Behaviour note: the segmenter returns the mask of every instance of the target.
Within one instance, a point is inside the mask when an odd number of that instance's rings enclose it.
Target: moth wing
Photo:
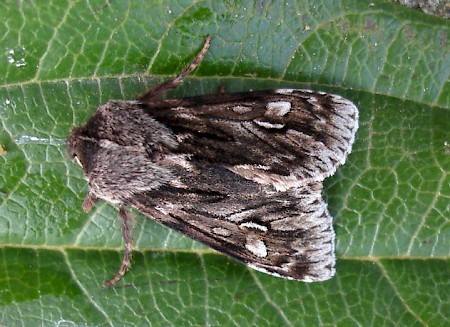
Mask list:
[[[332,219],[321,196],[321,183],[311,183],[301,188],[297,188],[282,192],[262,192],[250,194],[245,192],[241,194],[237,193],[226,196],[210,193],[208,195],[176,190],[161,190],[157,193],[153,192],[141,193],[130,199],[128,204],[134,208],[157,221],[240,261],[257,270],[280,277],[308,282],[322,281],[331,278],[335,272],[334,233],[332,226]]]
[[[334,173],[338,166],[344,163],[354,141],[358,123],[358,110],[352,102],[337,95],[307,90],[285,89],[271,91],[213,95],[173,100],[167,100],[163,103],[148,104],[144,110],[157,120],[175,132],[179,144],[178,152],[193,154],[196,159],[211,161],[227,165],[235,172],[250,179],[257,180],[262,172],[276,182],[279,176],[286,178],[285,183],[294,182],[289,187],[298,185],[299,180],[320,181]]]

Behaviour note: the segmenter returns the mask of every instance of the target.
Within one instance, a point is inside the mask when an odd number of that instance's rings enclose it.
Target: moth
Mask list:
[[[119,271],[104,287],[111,286],[123,277],[130,265],[132,248],[131,226],[132,216],[127,208],[132,208],[157,221],[240,261],[257,270],[280,277],[308,282],[327,280],[335,274],[335,235],[330,214],[322,197],[322,183],[325,178],[334,174],[338,166],[342,165],[351,151],[358,125],[358,110],[352,102],[338,95],[301,89],[282,89],[228,94],[223,92],[217,94],[165,100],[161,98],[165,91],[175,87],[200,64],[208,50],[212,39],[208,36],[201,50],[191,63],[176,77],[152,89],[137,99],[128,101],[114,100],[100,106],[86,124],[73,128],[68,141],[68,153],[82,167],[88,183],[88,192],[82,206],[87,213],[99,199],[118,207],[124,245],[124,255]]]

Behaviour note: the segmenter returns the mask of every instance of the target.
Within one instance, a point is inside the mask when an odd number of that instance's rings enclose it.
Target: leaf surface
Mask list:
[[[20,2],[9,0],[0,3],[3,54],[0,66],[0,143],[6,151],[0,157],[0,323],[6,325],[99,325],[229,325],[288,326],[309,325],[382,325],[433,326],[450,324],[450,173],[450,58],[448,21],[380,1],[163,1],[76,1]],[[87,187],[81,171],[66,155],[65,142],[71,128],[86,121],[99,105],[111,99],[130,99],[178,73],[195,56],[207,34],[213,35],[212,46],[201,66],[176,90],[169,92],[168,97],[215,93],[223,85],[228,92],[284,87],[307,88],[337,93],[351,99],[360,108],[360,126],[354,148],[345,165],[334,176],[326,180],[324,194],[336,223],[338,264],[336,277],[324,283],[307,284],[275,278],[252,270],[138,214],[134,230],[135,249],[133,267],[114,289],[103,289],[101,283],[113,275],[120,265],[122,241],[115,208],[100,202],[89,215],[80,209]]]

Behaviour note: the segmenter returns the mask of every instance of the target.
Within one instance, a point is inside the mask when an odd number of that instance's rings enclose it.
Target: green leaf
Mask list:
[[[382,325],[433,326],[450,324],[450,109],[450,74],[449,21],[380,1],[131,1],[6,1],[0,4],[3,55],[0,67],[0,143],[7,153],[0,154],[0,324],[9,326],[194,325],[274,325]],[[73,126],[84,123],[99,105],[110,99],[129,99],[179,72],[198,52],[207,34],[214,36],[211,47],[200,67],[169,97],[213,93],[223,86],[229,92],[286,87],[306,87],[340,94],[354,101],[360,109],[360,127],[352,154],[335,175],[326,180],[324,193],[335,221],[338,259],[336,277],[326,282],[310,284],[279,279],[252,270],[138,214],[134,230],[135,249],[133,267],[114,289],[102,289],[102,283],[113,275],[120,265],[122,241],[115,208],[100,202],[89,215],[80,210],[87,187],[80,168],[71,162],[65,152],[65,139]]]

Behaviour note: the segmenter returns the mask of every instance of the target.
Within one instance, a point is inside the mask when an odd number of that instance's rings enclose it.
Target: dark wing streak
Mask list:
[[[298,142],[296,147],[295,145],[295,141],[288,137],[289,128],[278,129],[273,131],[269,129],[264,128],[253,122],[249,122],[249,124],[242,123],[243,128],[244,128],[250,133],[259,139],[270,148],[273,149],[273,153],[277,154],[276,158],[284,158],[289,163],[291,167],[296,161],[299,165],[299,157],[301,161],[305,159],[301,156],[299,152],[294,150],[298,149]],[[252,128],[261,133],[256,133],[249,127],[250,123]]]
[[[263,143],[274,150],[275,154],[280,148],[280,144],[275,144],[269,141],[273,140],[272,138],[268,139],[267,134],[261,133],[256,133],[256,131],[252,130],[249,125],[255,129],[259,132],[260,132],[259,128],[258,127],[255,123],[251,122],[248,123],[250,124],[245,124],[245,122],[241,122],[241,124],[242,128],[246,130],[249,134],[253,135]]]

